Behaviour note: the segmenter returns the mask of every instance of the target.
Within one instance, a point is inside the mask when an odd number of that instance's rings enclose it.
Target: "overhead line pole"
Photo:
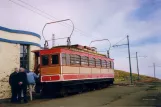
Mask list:
[[[149,66],[149,67],[153,67],[154,73],[154,78],[156,78],[156,67],[161,67],[161,66],[156,66],[155,62],[154,64],[153,62],[153,66]]]
[[[130,58],[135,58],[136,60],[137,69],[138,77],[138,81],[140,79],[139,68],[139,59],[138,61],[139,57],[144,57],[144,58],[148,56],[138,56],[138,52],[136,52],[136,57],[132,57]]]
[[[155,63],[153,63],[154,71],[154,78],[156,78],[155,71],[155,66],[156,68]]]
[[[131,85],[133,82],[132,77],[132,73],[131,60],[130,49],[129,36],[127,34],[127,44],[115,45],[113,45],[113,47],[117,46],[121,46],[126,45],[128,46],[128,55],[129,57],[128,56],[129,60],[129,64],[130,76]]]
[[[127,34],[127,41],[128,49],[129,61],[129,67],[130,71],[131,83],[131,85],[133,81],[132,78],[132,74],[131,61],[130,49],[129,42],[129,36]]]
[[[138,59],[138,55],[136,51],[136,59],[137,67],[138,77],[138,81],[140,79],[139,74],[139,68]]]

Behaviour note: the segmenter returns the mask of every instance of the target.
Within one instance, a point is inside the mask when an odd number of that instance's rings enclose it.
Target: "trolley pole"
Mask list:
[[[137,67],[138,77],[138,81],[140,79],[139,74],[139,68],[138,59],[138,55],[136,51],[136,59]]]
[[[130,77],[131,81],[131,85],[133,81],[132,78],[132,74],[131,61],[130,49],[129,40],[129,36],[127,34],[127,40],[128,50],[129,62],[130,75],[131,79]]]

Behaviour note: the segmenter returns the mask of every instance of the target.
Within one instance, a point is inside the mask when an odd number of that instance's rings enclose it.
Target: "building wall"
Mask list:
[[[13,44],[2,42],[0,42],[0,57],[1,55],[0,60],[0,99],[4,98],[8,98],[10,95],[10,87],[8,83],[8,79],[11,72],[13,72],[13,71],[15,67],[19,67],[20,63],[19,61],[20,53],[19,55],[20,45],[18,44]]]
[[[32,70],[33,70],[34,66],[34,55],[31,51],[40,49],[40,36],[37,34],[30,32],[26,31],[14,30],[6,28],[0,26],[0,99],[9,98],[11,95],[11,90],[8,81],[9,79],[9,75],[13,72],[15,67],[19,68],[20,66],[20,44],[30,45],[29,46],[29,69]]]
[[[31,70],[31,72],[34,68],[34,59],[35,61],[34,57],[34,53],[32,52],[31,51],[40,49],[40,47],[30,45],[29,50],[30,51],[29,55],[29,70]]]

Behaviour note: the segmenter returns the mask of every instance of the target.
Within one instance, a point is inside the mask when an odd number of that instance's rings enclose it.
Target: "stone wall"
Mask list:
[[[6,98],[10,97],[10,87],[8,81],[9,79],[9,75],[13,72],[15,67],[19,67],[20,65],[20,53],[19,55],[20,49],[20,45],[18,44],[13,44],[2,42],[0,42],[0,99]]]

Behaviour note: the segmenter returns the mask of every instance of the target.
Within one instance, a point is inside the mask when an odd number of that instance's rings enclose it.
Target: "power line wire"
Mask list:
[[[50,18],[45,16],[29,8],[25,7],[25,6],[11,0],[8,0],[11,2],[22,7],[31,11],[41,16],[50,20],[52,19]]]
[[[41,10],[36,7],[29,4],[28,3],[21,0],[16,0],[22,3],[35,9],[41,12],[41,13],[45,13],[44,14],[49,16],[57,20],[58,20],[58,19],[51,15],[42,10]],[[65,24],[72,27],[71,25],[64,22],[62,23],[66,23]],[[59,23],[60,24],[64,26],[63,24]]]
[[[42,10],[41,10],[36,7],[29,4],[28,3],[21,0],[17,0],[20,2],[28,6],[29,6],[34,9],[40,12],[53,18],[59,20],[59,19]],[[83,31],[77,28],[74,29],[76,29],[75,32],[76,30],[80,32],[82,36],[85,36],[89,37],[89,33],[88,35]],[[13,0],[8,0],[18,5],[20,5],[20,6],[30,10],[30,11],[34,11],[33,12],[38,14],[37,12],[30,9],[26,7],[24,7],[24,6],[12,1]],[[73,26],[67,23],[63,22],[64,24],[63,24],[60,23],[59,24],[64,26],[64,25],[65,23],[65,25],[67,25],[71,27]],[[50,20],[54,20],[52,19],[50,19]],[[48,17],[45,18],[48,18],[49,19]],[[41,16],[42,16],[43,15],[41,15]],[[66,27],[68,26],[65,26]],[[40,14],[39,14],[39,15],[40,15]]]
[[[118,43],[122,41],[126,38],[128,37],[125,36],[124,38],[120,40],[116,43],[112,46],[119,44]]]

